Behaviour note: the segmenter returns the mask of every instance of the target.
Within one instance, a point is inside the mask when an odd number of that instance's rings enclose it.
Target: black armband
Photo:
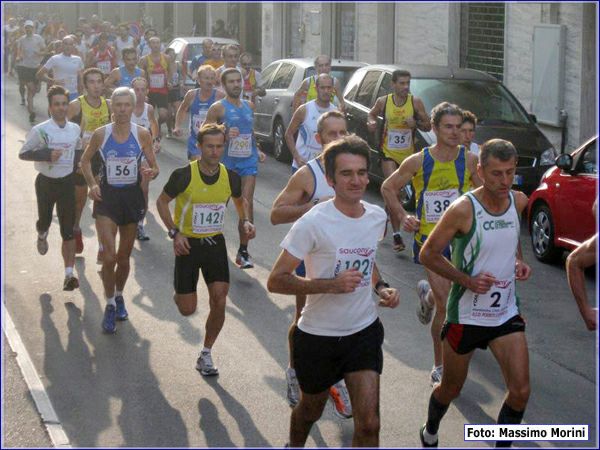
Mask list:
[[[375,294],[379,295],[378,291],[382,286],[389,289],[390,285],[382,279],[381,279],[376,282],[374,289]]]

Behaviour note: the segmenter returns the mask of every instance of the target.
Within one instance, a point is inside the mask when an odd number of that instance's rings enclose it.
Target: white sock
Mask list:
[[[428,444],[433,444],[438,440],[437,435],[438,434],[433,435],[429,434],[426,428],[426,426],[423,431],[423,435],[424,441]]]
[[[42,233],[38,232],[38,238],[41,239],[46,239],[47,235],[48,235],[48,231]]]
[[[397,232],[393,232],[393,236],[401,236],[401,232],[399,231],[395,231]]]
[[[211,349],[209,348],[203,347],[203,350],[202,348],[201,353],[206,353],[210,354],[211,353]]]
[[[116,307],[115,297],[113,296],[114,297],[107,298],[107,305],[111,305]]]
[[[100,242],[98,247],[100,252],[104,251],[103,250],[103,246]]]
[[[287,373],[291,374],[289,375],[294,377],[296,376],[296,372],[294,368],[290,367],[287,368]]]
[[[122,296],[122,291],[115,290],[114,295],[115,297]]]
[[[73,276],[73,267],[66,267],[65,270],[65,275],[66,277]]]
[[[143,227],[144,221],[144,219],[142,219],[138,222],[138,226],[140,227]]]

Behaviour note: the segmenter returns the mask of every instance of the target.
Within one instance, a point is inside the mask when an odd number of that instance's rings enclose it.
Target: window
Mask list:
[[[272,89],[287,89],[292,81],[295,71],[295,66],[292,64],[283,63],[278,70],[274,78],[270,87]]]
[[[347,83],[358,67],[348,67],[334,66],[331,71],[330,74],[340,82],[342,91],[343,91]],[[316,74],[316,71],[314,67],[310,67],[305,70],[304,79]]]
[[[381,83],[378,91],[377,98],[387,95],[391,93],[392,93],[392,78],[391,74],[387,73],[385,73],[383,79]]]
[[[582,156],[579,164],[580,168],[579,172],[586,174],[597,174],[597,155],[596,157],[597,149],[597,140],[589,145]]]
[[[335,54],[337,58],[350,59],[354,59],[355,35],[355,19],[356,7],[354,3],[339,3],[334,5],[335,11],[336,28],[335,37]]]
[[[276,70],[279,66],[279,62],[275,62],[266,67],[264,71],[261,72],[262,87],[266,89],[270,87],[269,85],[271,82]]]
[[[373,95],[378,81],[380,77],[381,73],[380,71],[369,71],[366,75],[362,83],[356,96],[356,102],[357,102],[369,108],[373,106],[374,102]]]

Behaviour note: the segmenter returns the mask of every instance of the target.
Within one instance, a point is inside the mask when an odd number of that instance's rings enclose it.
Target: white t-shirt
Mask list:
[[[115,41],[117,64],[119,66],[123,65],[122,50],[126,48],[135,48],[134,44],[134,40],[132,36],[128,36],[128,38],[126,41],[122,41],[122,39],[119,35]]]
[[[319,107],[315,100],[305,103],[305,118],[298,130],[298,135],[296,143],[296,148],[301,158],[307,161],[318,157],[322,151],[322,145],[318,143],[316,139],[317,129],[317,122],[321,115],[327,112],[337,110],[337,107],[330,103],[328,107],[324,108]],[[292,168],[298,168],[295,158],[292,163]]]
[[[44,39],[40,36],[34,33],[31,37],[25,35],[18,39],[17,44],[21,50],[22,60],[16,65],[24,67],[37,69],[40,65],[44,55],[36,55],[36,53],[43,52],[46,47]]]
[[[32,128],[28,134],[20,153],[47,148],[63,151],[62,155],[56,162],[36,161],[34,164],[37,171],[50,178],[61,178],[71,174],[74,170],[74,165],[75,151],[81,149],[80,132],[80,128],[77,124],[67,121],[64,127],[61,128],[53,119],[49,119]]]
[[[78,56],[73,55],[67,56],[62,53],[53,56],[48,60],[44,66],[47,69],[53,71],[53,78],[56,80],[60,80],[64,82],[64,86],[71,94],[79,92],[77,84],[78,78],[78,73],[84,69],[84,65],[82,59]]]
[[[297,259],[304,259],[308,279],[333,278],[349,268],[356,267],[363,273],[363,280],[353,293],[341,294],[319,294],[309,295],[297,326],[303,331],[312,334],[324,336],[346,336],[364,329],[378,318],[377,305],[372,296],[372,288],[371,275],[373,270],[378,242],[383,237],[387,215],[382,208],[363,201],[364,213],[360,218],[349,218],[335,207],[333,199],[317,205],[297,220],[280,245]]]

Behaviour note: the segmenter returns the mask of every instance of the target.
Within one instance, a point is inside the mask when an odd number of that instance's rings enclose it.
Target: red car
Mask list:
[[[529,227],[534,254],[541,262],[554,262],[559,258],[564,250],[572,250],[596,233],[596,219],[592,211],[593,204],[597,197],[597,136],[588,141],[571,154],[562,154],[556,158],[556,164],[543,175],[540,185],[531,195],[528,205]]]

